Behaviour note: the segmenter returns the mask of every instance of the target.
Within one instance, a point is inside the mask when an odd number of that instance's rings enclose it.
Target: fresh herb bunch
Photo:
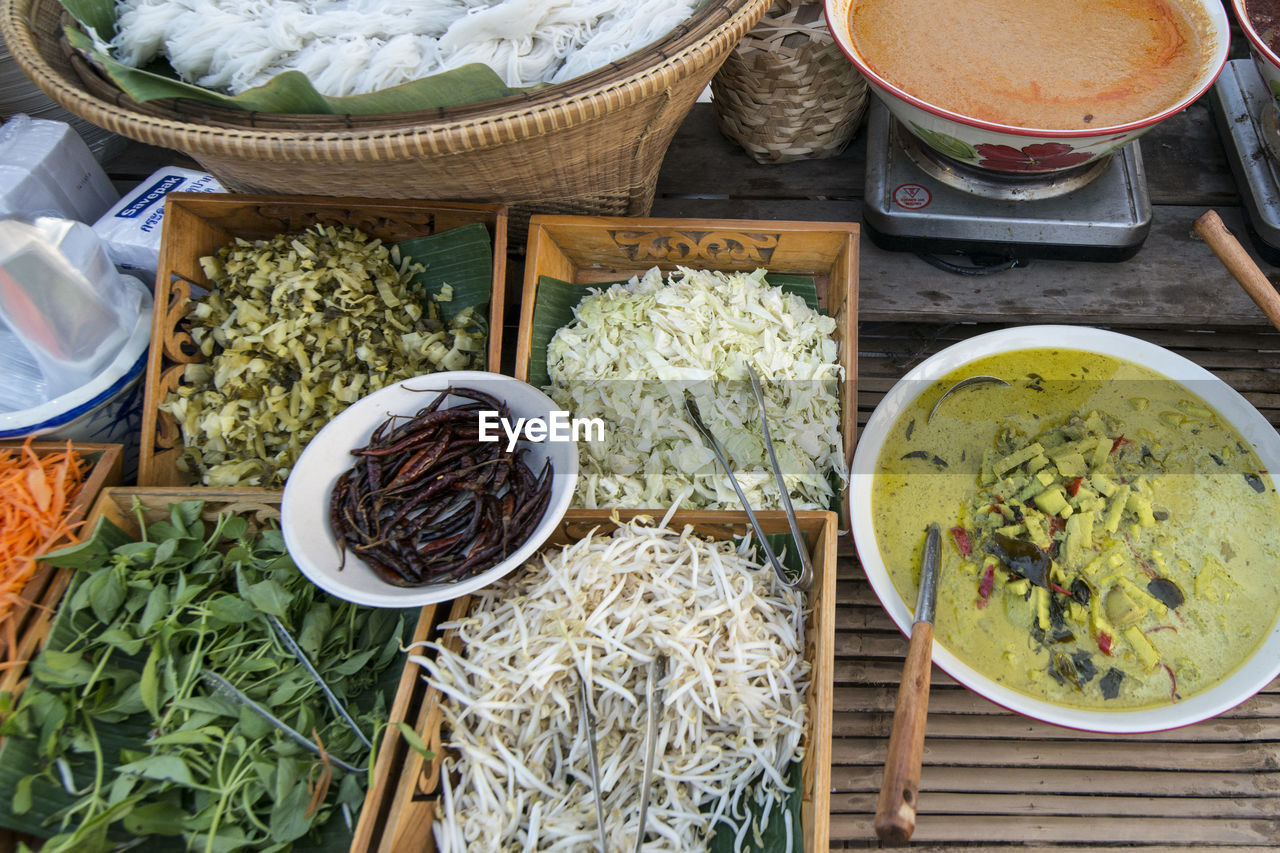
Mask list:
[[[400,647],[411,612],[359,607],[330,597],[313,586],[292,564],[278,529],[256,532],[245,518],[223,514],[207,525],[202,500],[171,505],[168,520],[146,525],[137,499],[133,507],[143,532],[140,542],[103,518],[89,540],[45,558],[78,571],[17,709],[0,708],[0,788],[13,794],[0,804],[0,824],[35,835],[56,833],[43,850],[108,851],[129,836],[169,836],[172,848],[209,851],[285,850],[307,835],[313,844],[347,849],[350,825],[363,800],[373,755],[270,626],[275,616],[297,643],[365,735],[374,737],[386,723],[386,699],[401,671]],[[256,712],[237,691],[317,746],[309,750]],[[215,690],[220,677],[235,688]]]

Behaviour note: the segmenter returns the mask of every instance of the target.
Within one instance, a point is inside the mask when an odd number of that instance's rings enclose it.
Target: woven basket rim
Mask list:
[[[655,95],[727,51],[763,16],[770,0],[714,0],[707,8],[659,42],[583,77],[532,93],[461,106],[404,114],[404,125],[348,126],[326,131],[227,126],[162,118],[136,112],[119,103],[111,103],[86,92],[79,81],[69,79],[45,59],[35,40],[32,23],[40,3],[61,5],[57,0],[0,0],[0,32],[15,62],[48,96],[78,116],[125,136],[194,153],[230,154],[250,149],[279,151],[299,146],[352,148],[363,143],[389,143],[414,138],[415,144],[396,151],[381,147],[377,159],[407,159],[419,155],[424,136],[432,138],[427,147],[455,153],[500,145],[527,136],[530,123],[537,128],[563,128],[598,119]],[[334,116],[335,123],[358,124],[360,116]],[[254,113],[245,113],[246,121],[251,123]],[[305,118],[314,123],[319,117],[310,115]],[[131,101],[122,93],[118,101]]]

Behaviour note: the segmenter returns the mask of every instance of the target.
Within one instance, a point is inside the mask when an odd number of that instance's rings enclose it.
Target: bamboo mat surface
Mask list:
[[[914,847],[932,850],[983,850],[1008,847],[1024,851],[1098,850],[1102,849],[1273,850],[1280,846],[1280,679],[1249,701],[1218,718],[1175,731],[1135,736],[1117,736],[1071,731],[1012,714],[972,693],[935,668],[933,672]],[[838,583],[830,837],[832,849],[877,847],[872,822],[907,642],[881,607],[857,562],[850,536],[841,541]],[[1243,394],[1274,424],[1280,425],[1280,332],[1116,329],[1167,347],[1206,367]],[[920,360],[954,342],[999,327],[970,324],[931,326],[896,323],[861,323],[859,341],[859,425],[865,424],[876,404],[898,378]]]

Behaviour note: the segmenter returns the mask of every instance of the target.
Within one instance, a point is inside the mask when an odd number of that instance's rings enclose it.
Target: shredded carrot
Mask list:
[[[0,638],[4,643],[7,659],[0,663],[0,672],[15,665],[17,652],[16,623],[9,616],[36,570],[36,557],[63,535],[72,532],[65,518],[65,513],[82,483],[89,464],[72,450],[70,441],[65,450],[41,455],[35,452],[29,438],[20,450],[0,450]]]

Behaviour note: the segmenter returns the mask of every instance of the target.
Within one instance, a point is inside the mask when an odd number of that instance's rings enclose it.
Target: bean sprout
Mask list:
[[[644,688],[648,662],[662,652],[668,660],[645,850],[704,850],[719,822],[741,843],[760,836],[762,817],[786,805],[788,765],[803,758],[801,740],[808,724],[805,697],[811,670],[804,658],[802,599],[749,556],[746,544],[707,541],[688,528],[678,532],[638,518],[607,535],[598,529],[574,544],[545,551],[535,563],[476,594],[469,615],[444,625],[461,637],[460,653],[435,643],[422,644],[431,654],[411,656],[442,695],[443,729],[442,804],[433,830],[441,853],[467,848],[497,851],[595,849],[596,820],[588,758],[586,723],[578,701],[578,679],[587,677],[596,718],[607,839],[612,850],[635,845],[645,725]]]

